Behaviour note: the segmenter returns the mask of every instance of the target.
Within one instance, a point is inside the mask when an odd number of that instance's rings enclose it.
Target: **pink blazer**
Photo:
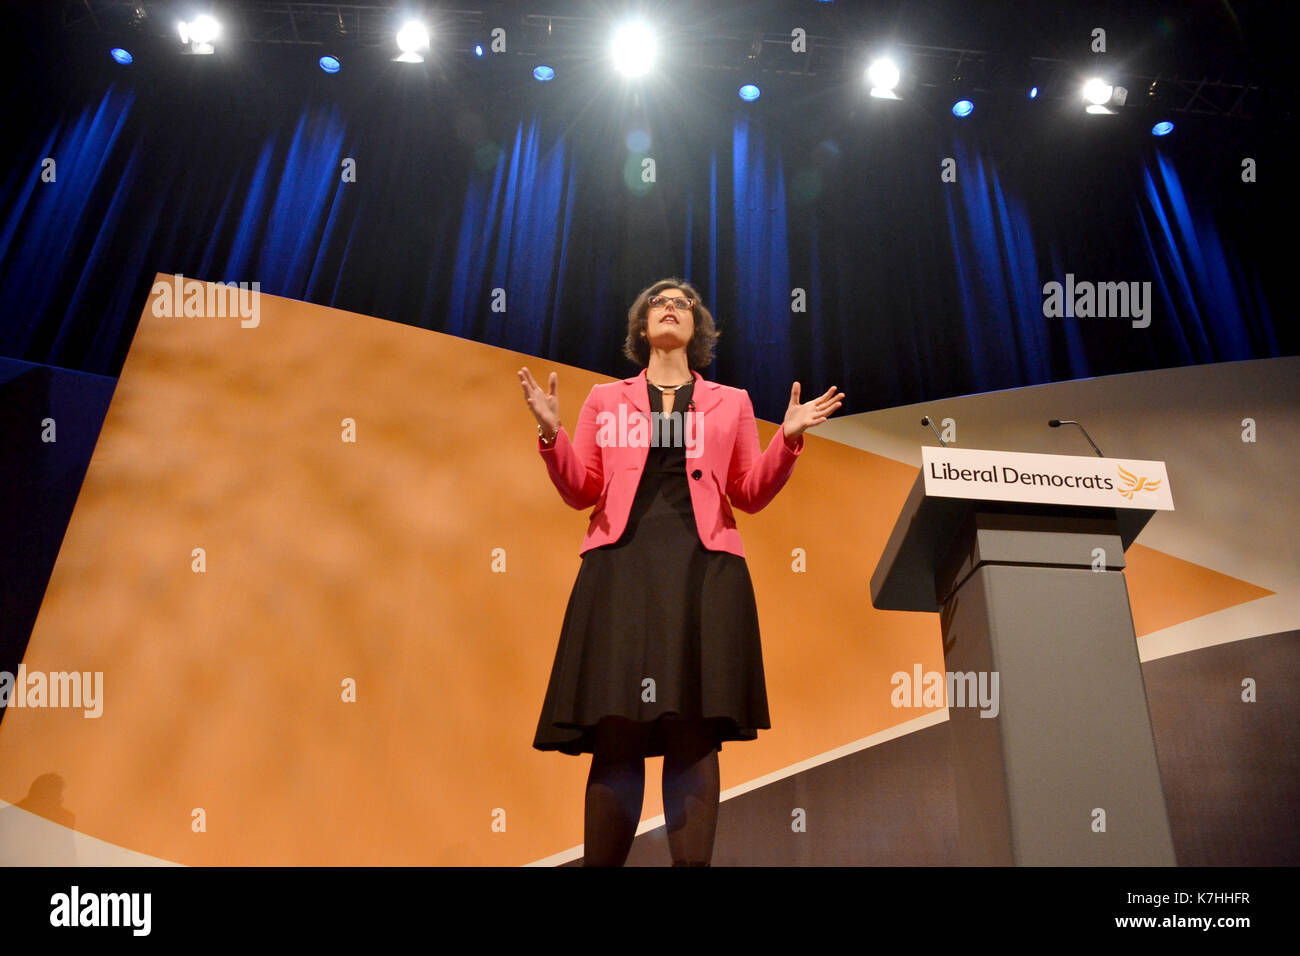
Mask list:
[[[686,440],[686,470],[697,530],[705,548],[745,556],[731,506],[752,514],[766,506],[786,483],[803,448],[802,435],[791,450],[781,428],[761,452],[751,401],[746,390],[705,380],[695,371],[692,406],[686,409],[674,406],[673,413],[682,412]],[[538,450],[563,501],[575,509],[594,507],[580,553],[617,541],[624,532],[649,451],[652,420],[644,370],[634,378],[594,386],[584,402],[572,440],[562,426],[550,448],[538,437]]]

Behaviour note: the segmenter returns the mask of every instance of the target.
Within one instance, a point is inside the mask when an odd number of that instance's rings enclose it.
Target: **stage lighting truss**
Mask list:
[[[430,32],[437,33],[439,49],[449,55],[474,59],[473,47],[495,26],[503,26],[510,36],[509,54],[528,59],[528,73],[541,62],[556,69],[608,57],[610,39],[619,22],[600,15],[574,16],[570,4],[555,3],[555,12],[546,12],[547,0],[530,3],[527,9],[482,0],[448,6],[425,4]],[[858,85],[867,94],[864,72],[882,47],[864,44],[859,36],[840,36],[808,29],[805,53],[792,53],[790,35],[758,32],[741,18],[737,23],[709,19],[690,32],[691,66],[736,75],[736,87],[748,82],[762,87],[764,77],[779,75]],[[224,0],[220,7],[223,44],[296,44],[335,48],[342,36],[358,47],[393,48],[397,15],[407,8],[390,3],[280,2],[274,0]],[[973,88],[972,94],[1014,90],[1027,101],[1030,88],[1038,88],[1036,100],[1080,101],[1080,73],[1075,64],[1049,57],[1018,56],[1014,81],[1008,80],[1007,58],[985,50],[893,43],[901,76],[900,85],[940,90],[959,72],[973,78],[987,68],[987,88]],[[1269,92],[1250,80],[1143,74],[1140,68],[1115,83],[1135,92],[1129,99],[1131,105],[1157,79],[1168,96],[1168,112],[1251,118],[1259,113]],[[62,28],[69,32],[119,38],[128,27],[137,35],[175,36],[174,0],[60,0]],[[417,2],[409,11],[418,16],[421,6]]]

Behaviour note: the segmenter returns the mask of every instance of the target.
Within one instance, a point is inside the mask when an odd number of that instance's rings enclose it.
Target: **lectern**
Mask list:
[[[1174,510],[1164,462],[925,447],[919,473],[870,582],[876,609],[940,612],[948,689],[970,686],[973,675],[996,675],[996,708],[949,699],[961,863],[967,865],[1172,865],[1176,864],[1123,570],[1125,552],[1156,510]]]

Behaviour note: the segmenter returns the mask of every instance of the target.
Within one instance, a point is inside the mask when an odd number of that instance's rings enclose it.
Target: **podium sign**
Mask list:
[[[925,495],[953,498],[1025,502],[1107,508],[1131,508],[1147,510],[1175,510],[1164,462],[1154,461],[1022,453],[975,449],[925,447],[922,452]]]

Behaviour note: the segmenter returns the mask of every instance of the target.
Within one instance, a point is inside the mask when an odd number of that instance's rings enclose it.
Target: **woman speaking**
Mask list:
[[[636,378],[595,386],[587,397],[571,440],[561,424],[555,372],[543,391],[526,367],[518,371],[525,398],[539,425],[538,450],[563,501],[578,510],[594,506],[581,552],[582,562],[569,600],[533,746],[540,750],[593,754],[585,795],[584,866],[623,866],[641,815],[646,757],[663,756],[663,798],[673,866],[707,866],[711,859],[720,793],[718,753],[724,741],[755,740],[759,729],[770,729],[755,597],[731,505],[751,514],[763,508],[786,483],[803,448],[802,433],[832,415],[845,396],[834,389],[803,405],[795,382],[783,423],[765,451],[761,451],[748,391],[705,381],[696,370],[710,366],[719,332],[690,283],[665,278],[641,292],[630,309],[624,354],[644,369]]]

